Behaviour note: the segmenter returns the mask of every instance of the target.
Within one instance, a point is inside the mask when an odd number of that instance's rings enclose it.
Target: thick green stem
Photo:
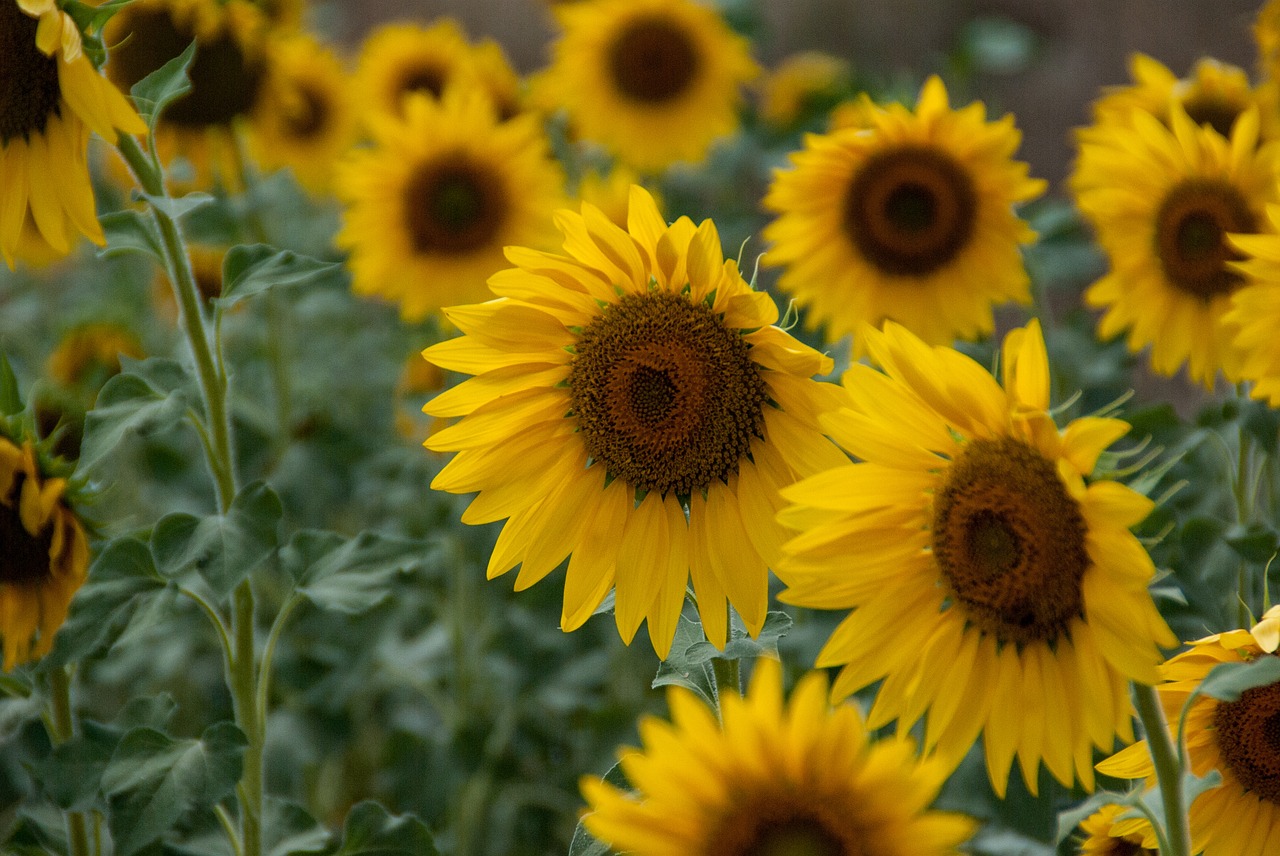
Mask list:
[[[68,668],[57,668],[50,671],[51,705],[52,709],[51,726],[51,737],[55,744],[64,743],[75,735],[75,725],[70,693],[71,678]],[[69,856],[90,856],[88,830],[84,814],[80,812],[67,812],[65,819],[68,840]]]
[[[237,790],[240,804],[241,840],[244,856],[262,856],[261,824],[263,800],[263,758],[265,722],[258,705],[258,673],[255,646],[254,597],[250,580],[244,579],[234,591],[233,637],[234,657],[230,665],[230,685],[236,722],[247,738],[242,777]]]
[[[1189,822],[1184,800],[1183,781],[1183,770],[1179,760],[1180,754],[1173,744],[1165,717],[1154,688],[1134,682],[1133,686],[1136,707],[1146,734],[1148,748],[1153,761],[1164,808],[1168,846],[1161,856],[1191,856]]]
[[[741,684],[739,660],[716,657],[711,660],[716,687],[717,703],[726,693],[741,694]]]

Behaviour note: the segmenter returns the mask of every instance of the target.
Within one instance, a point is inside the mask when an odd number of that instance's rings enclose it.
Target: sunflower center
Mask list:
[[[330,111],[330,105],[325,93],[312,86],[300,84],[295,89],[295,100],[291,105],[285,119],[289,133],[296,139],[309,139],[320,134],[327,125]]]
[[[1242,105],[1226,101],[1220,98],[1207,95],[1193,95],[1183,101],[1183,107],[1192,121],[1199,126],[1207,124],[1225,138],[1229,139],[1235,122],[1242,111]]]
[[[630,294],[605,309],[580,335],[568,383],[580,431],[592,460],[602,462],[610,474],[641,490],[686,497],[734,474],[754,439],[763,436],[767,389],[740,333],[727,327],[706,305],[691,303],[685,296],[665,291],[654,291],[644,295]]]
[[[1105,852],[1105,856],[1158,856],[1158,851],[1143,847],[1138,843],[1131,842],[1123,839],[1113,839]]]
[[[1258,797],[1280,806],[1280,682],[1245,690],[1236,702],[1219,702],[1214,719],[1218,746],[1225,764],[1246,789],[1254,792]]]
[[[747,804],[737,807],[716,827],[705,849],[705,856],[866,856],[869,850],[864,840],[865,836],[848,817],[842,815],[823,805],[799,805],[795,794],[780,794],[767,802],[762,798],[749,800]]]
[[[684,93],[695,80],[700,70],[701,56],[698,47],[686,29],[664,16],[638,16],[618,32],[608,50],[607,61],[613,82],[619,92],[638,103],[659,104],[675,99]]]
[[[1229,232],[1252,232],[1255,228],[1255,219],[1239,190],[1226,182],[1209,179],[1191,179],[1173,188],[1161,205],[1155,218],[1155,248],[1165,274],[1174,286],[1192,296],[1208,301],[1219,295],[1232,292],[1243,283],[1242,277],[1227,267],[1226,262],[1242,257],[1226,243],[1225,234]]]
[[[22,12],[16,3],[1,3],[0,8],[0,147],[19,137],[26,139],[32,134],[43,134],[50,117],[60,114],[61,93],[56,56],[47,58],[35,45],[38,22]]]
[[[469,252],[489,245],[504,222],[508,199],[499,180],[459,152],[422,165],[405,186],[404,201],[407,228],[414,247],[418,252],[454,254]]]
[[[416,93],[428,94],[437,100],[442,97],[447,76],[445,68],[434,65],[422,65],[409,68],[401,75],[396,91],[400,94],[401,99],[411,94]]]
[[[1077,503],[1069,496],[1052,463],[1032,447],[1014,438],[972,440],[950,466],[934,501],[933,552],[953,600],[973,624],[1004,642],[1022,644],[1053,640],[1066,631],[1070,621],[1082,612],[1081,584],[1089,561],[1085,545],[1085,524]]]
[[[46,527],[43,533],[33,537],[23,525],[18,510],[0,502],[0,544],[4,545],[0,553],[0,584],[32,584],[48,579],[50,575],[50,552],[53,532],[52,527]],[[22,483],[25,476],[20,472],[11,489],[11,493],[14,503],[20,502]]]
[[[249,112],[255,104],[264,76],[261,63],[248,57],[239,41],[229,29],[214,37],[201,39],[188,72],[193,87],[189,93],[168,106],[163,119],[173,124],[189,128],[228,125],[236,118]],[[169,9],[139,10],[126,9],[119,13],[121,31],[127,34],[112,51],[107,73],[125,92],[145,77],[182,53],[197,36],[191,25],[176,23]]]
[[[874,265],[889,274],[922,277],[944,267],[967,245],[974,230],[978,207],[977,193],[969,176],[952,158],[930,147],[906,146],[872,155],[851,181],[844,202],[844,227],[857,249]]]

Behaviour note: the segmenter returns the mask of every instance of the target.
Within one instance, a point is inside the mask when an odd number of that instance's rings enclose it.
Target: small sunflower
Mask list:
[[[66,619],[69,603],[86,578],[90,552],[84,527],[66,501],[66,480],[50,477],[42,470],[35,449],[28,441],[20,445],[0,434],[0,543],[5,546],[0,552],[0,635],[3,639],[3,667],[6,672],[23,663],[43,656],[50,651],[55,634]]]
[[[599,0],[554,9],[564,34],[553,46],[553,63],[541,78],[542,89],[569,113],[569,121],[584,139],[599,142],[629,165],[644,172],[656,172],[677,161],[700,162],[716,139],[730,134],[737,128],[742,86],[759,73],[746,41],[733,33],[713,9],[685,0]]]
[[[143,134],[147,128],[125,97],[98,73],[82,49],[82,36],[72,19],[51,0],[0,0],[0,186],[4,187],[0,215],[0,254],[11,269],[16,259],[42,263],[70,252],[80,234],[102,246],[106,241],[97,219],[86,157],[87,141],[92,130],[114,145],[118,131]]]
[[[1085,836],[1078,852],[1082,856],[1159,856],[1157,848],[1144,846],[1144,839],[1154,836],[1147,821],[1140,821],[1141,829],[1123,834],[1117,830],[1117,817],[1130,809],[1124,806],[1106,805],[1080,823]]]
[[[847,60],[819,51],[805,51],[787,57],[765,76],[759,87],[759,116],[766,124],[779,129],[792,128],[816,110],[830,105],[831,100],[847,89],[851,75],[851,69]]]
[[[784,489],[783,522],[801,533],[787,543],[778,574],[788,587],[780,599],[800,606],[853,610],[827,641],[816,665],[843,667],[832,689],[837,699],[884,679],[868,721],[876,729],[895,719],[903,730],[927,714],[924,747],[953,769],[982,733],[989,779],[1002,797],[1015,754],[1027,785],[1034,790],[1041,760],[1058,781],[1093,787],[1092,746],[1110,751],[1116,737],[1132,739],[1128,680],[1154,683],[1161,647],[1175,642],[1146,589],[1154,574],[1153,562],[1130,530],[1154,507],[1152,501],[1111,480],[1088,480],[1102,451],[1129,430],[1119,419],[1080,418],[1059,431],[1049,413],[1049,367],[1039,325],[1009,332],[1002,347],[1003,387],[973,360],[947,347],[931,347],[896,323],[867,333],[867,347],[884,372],[856,363],[845,374],[846,405],[822,418],[822,426],[857,460]]]
[[[121,371],[121,355],[140,360],[145,355],[137,337],[128,329],[117,324],[105,322],[92,322],[71,329],[64,335],[46,361],[46,374],[63,386],[88,390],[95,396],[107,380]]]
[[[114,47],[105,70],[112,81],[126,90],[183,52],[194,39],[198,46],[188,72],[193,89],[167,108],[157,129],[157,149],[166,162],[179,155],[189,161],[194,169],[196,186],[209,186],[217,182],[238,188],[240,178],[234,136],[236,123],[254,115],[266,80],[265,38],[267,25],[258,8],[246,0],[136,0],[118,10],[104,29],[104,40]]]
[[[1128,86],[1111,87],[1092,105],[1095,125],[1110,127],[1114,124],[1128,124],[1135,110],[1148,113],[1167,126],[1172,127],[1172,107],[1179,106],[1197,126],[1207,125],[1225,138],[1229,138],[1236,120],[1252,107],[1259,106],[1258,94],[1251,85],[1247,73],[1242,69],[1208,57],[1198,60],[1187,78],[1180,79],[1165,65],[1145,54],[1135,53],[1130,60],[1130,72],[1134,83]]]
[[[620,752],[621,768],[638,792],[630,794],[589,776],[580,783],[590,811],[583,819],[588,831],[617,850],[638,856],[854,856],[859,853],[892,856],[942,856],[961,852],[957,849],[973,832],[977,824],[966,816],[929,809],[946,778],[946,771],[916,757],[911,741],[894,737],[872,743],[856,706],[828,707],[825,676],[813,672],[802,678],[785,704],[778,661],[758,660],[745,698],[731,693],[722,698],[723,721],[687,689],[673,687],[668,694],[672,723],[648,716],[638,726],[644,747]]]
[[[806,309],[809,326],[824,325],[830,339],[853,333],[860,327],[894,319],[933,345],[988,335],[994,327],[993,306],[1008,301],[1029,302],[1029,282],[1019,248],[1034,238],[1032,230],[1013,212],[1013,204],[1030,200],[1043,192],[1045,182],[1027,177],[1027,166],[1011,158],[1021,138],[1010,116],[988,123],[981,102],[952,111],[943,82],[934,76],[925,83],[915,112],[895,103],[867,112],[872,128],[841,130],[829,135],[808,135],[804,151],[791,155],[793,168],[776,172],[763,206],[779,216],[762,234],[773,246],[762,259],[766,265],[785,267],[778,285]]]
[[[1109,257],[1111,270],[1085,292],[1087,304],[1104,310],[1097,333],[1107,339],[1124,332],[1131,352],[1150,346],[1153,370],[1174,376],[1185,362],[1190,379],[1212,388],[1219,369],[1231,380],[1238,379],[1239,357],[1221,320],[1244,277],[1229,264],[1240,256],[1226,240],[1226,233],[1259,233],[1271,229],[1263,214],[1266,204],[1276,201],[1280,144],[1258,144],[1258,111],[1251,109],[1241,116],[1226,139],[1211,128],[1196,126],[1179,106],[1171,107],[1171,128],[1143,111],[1134,111],[1128,124],[1094,125],[1079,136],[1079,158],[1070,182],[1082,214],[1094,225],[1099,243]]]
[[[443,368],[477,375],[427,403],[429,415],[465,417],[426,442],[430,450],[459,452],[434,480],[434,488],[457,493],[480,492],[461,519],[473,525],[508,518],[487,567],[491,578],[522,564],[515,588],[532,586],[569,557],[561,625],[567,632],[583,624],[611,589],[616,589],[616,623],[628,643],[646,617],[655,651],[666,657],[691,575],[707,637],[720,648],[726,641],[726,600],[736,608],[753,635],[764,625],[767,603],[768,567],[780,553],[782,531],[775,521],[780,486],[846,459],[819,431],[816,418],[835,388],[808,378],[831,370],[832,362],[773,325],[779,316],[773,301],[744,282],[734,261],[724,261],[716,226],[681,218],[668,227],[649,194],[635,187],[624,232],[591,205],[557,214],[566,256],[508,247],[509,268],[489,279],[497,301],[446,310],[446,315],[466,336],[428,348],[423,356]]]
[[[255,161],[266,170],[289,166],[303,186],[314,193],[324,193],[329,189],[336,164],[355,142],[358,132],[354,94],[341,60],[332,50],[309,35],[299,34],[271,40],[268,49],[268,71],[263,93],[256,108],[251,141]]]
[[[489,297],[484,280],[504,266],[503,246],[550,246],[554,243],[553,212],[561,204],[562,172],[552,159],[536,118],[529,114],[501,123],[482,92],[452,85],[439,103],[422,95],[408,101],[404,122],[380,116],[373,123],[374,147],[355,152],[338,170],[335,189],[347,206],[337,243],[352,252],[353,290],[399,302],[403,318],[414,322],[445,305]]]
[[[1217,769],[1223,782],[1201,793],[1190,806],[1189,815],[1193,851],[1208,856],[1266,856],[1280,850],[1280,682],[1245,690],[1237,701],[1225,702],[1200,694],[1185,713],[1186,745],[1191,771],[1199,777]],[[1164,682],[1155,687],[1169,723],[1177,723],[1188,700],[1208,673],[1218,664],[1246,662],[1265,656],[1280,656],[1280,605],[1269,610],[1251,630],[1236,630],[1193,641],[1191,649],[1174,657],[1159,669]],[[1100,772],[1122,778],[1144,778],[1154,784],[1156,773],[1144,740],[1097,765]],[[1154,834],[1148,832],[1143,842],[1145,847],[1155,847]]]
[[[1280,328],[1280,246],[1280,205],[1269,205],[1266,212],[1268,227],[1262,235],[1229,235],[1230,243],[1245,255],[1245,259],[1230,265],[1245,278],[1244,285],[1233,294],[1230,308],[1223,314],[1223,322],[1231,333],[1233,345],[1240,356],[1240,379],[1251,383],[1250,394],[1256,398],[1267,400],[1272,407],[1280,407],[1280,345],[1274,332]]]

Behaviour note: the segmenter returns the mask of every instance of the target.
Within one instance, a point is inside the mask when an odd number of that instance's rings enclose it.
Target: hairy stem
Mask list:
[[[1154,688],[1135,682],[1133,686],[1136,707],[1147,737],[1147,743],[1155,768],[1165,814],[1167,845],[1167,852],[1162,852],[1162,856],[1191,856],[1189,822],[1184,800],[1183,783],[1183,769],[1179,760],[1180,754],[1173,745],[1165,717]]]
[[[50,682],[52,714],[51,721],[51,738],[55,744],[64,743],[75,735],[75,724],[70,692],[71,678],[69,667],[51,669]],[[66,812],[65,821],[68,840],[69,856],[89,856],[89,841],[85,815],[81,812]]]

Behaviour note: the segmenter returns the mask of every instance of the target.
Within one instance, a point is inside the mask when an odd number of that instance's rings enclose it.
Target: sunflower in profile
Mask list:
[[[466,335],[428,348],[423,356],[445,369],[477,375],[428,402],[427,414],[463,418],[426,441],[427,449],[459,452],[433,481],[433,488],[458,493],[479,492],[461,519],[474,525],[508,518],[487,567],[490,578],[522,565],[514,586],[521,591],[546,576],[569,556],[561,624],[567,632],[581,626],[612,589],[616,589],[616,622],[627,643],[646,617],[655,651],[667,656],[691,576],[707,638],[722,649],[726,639],[726,601],[737,609],[753,636],[764,625],[767,603],[767,568],[779,555],[782,531],[775,521],[779,489],[801,476],[846,460],[817,427],[817,413],[826,407],[836,387],[809,380],[832,369],[832,361],[779,330],[774,302],[745,283],[734,261],[725,261],[715,225],[681,218],[668,227],[650,196],[638,186],[632,192],[625,232],[591,205],[557,214],[565,256],[511,247],[506,255],[514,266],[489,279],[498,300],[446,310],[446,316]]]
[[[785,488],[782,521],[800,533],[787,542],[778,575],[789,586],[780,599],[798,606],[853,610],[827,641],[816,665],[843,667],[832,689],[836,699],[883,680],[868,722],[875,729],[895,719],[902,730],[926,715],[924,748],[953,770],[982,733],[988,774],[996,793],[1002,797],[1015,754],[1028,787],[1035,790],[1040,761],[1061,783],[1093,786],[1092,747],[1111,750],[1115,739],[1133,736],[1127,681],[1155,682],[1161,647],[1175,642],[1146,589],[1154,574],[1153,562],[1129,528],[1146,518],[1153,502],[1114,481],[1089,479],[1100,453],[1130,428],[1119,419],[1080,418],[1060,431],[1049,414],[1049,368],[1039,324],[1009,332],[1002,348],[1003,386],[973,360],[947,347],[931,347],[897,323],[866,332],[868,350],[883,371],[855,363],[844,375],[845,405],[821,419],[830,436],[858,460]]]
[[[1233,344],[1240,357],[1240,379],[1250,383],[1250,394],[1255,398],[1267,400],[1272,407],[1280,406],[1280,345],[1274,333],[1280,327],[1280,305],[1276,301],[1277,287],[1280,283],[1280,205],[1269,205],[1266,212],[1267,228],[1262,235],[1228,235],[1231,245],[1246,257],[1230,266],[1244,277],[1244,285],[1233,294],[1230,307],[1222,317],[1231,336]]]
[[[779,216],[762,233],[772,247],[762,259],[766,265],[785,267],[778,285],[807,310],[806,321],[812,327],[825,326],[829,339],[855,333],[862,324],[877,326],[887,319],[900,323],[933,345],[988,335],[994,327],[993,306],[1009,301],[1029,302],[1029,282],[1019,248],[1034,238],[1032,230],[1013,212],[1013,206],[1042,194],[1045,182],[1027,177],[1027,166],[1011,158],[1021,138],[1010,116],[988,123],[981,102],[952,111],[942,80],[932,76],[925,84],[914,112],[896,103],[865,113],[873,127],[807,136],[805,150],[791,155],[792,168],[776,172],[763,206]]]
[[[1102,134],[1113,124],[1128,124],[1135,110],[1148,113],[1167,126],[1172,127],[1172,108],[1178,105],[1196,125],[1210,127],[1225,138],[1229,138],[1236,120],[1252,107],[1260,105],[1258,92],[1251,86],[1247,73],[1242,69],[1208,57],[1198,60],[1187,78],[1180,79],[1164,64],[1146,54],[1135,53],[1130,59],[1131,86],[1111,87],[1092,105],[1095,125],[1103,127]]]
[[[1079,137],[1079,157],[1070,184],[1082,214],[1092,223],[1112,269],[1085,292],[1087,304],[1104,310],[1097,332],[1104,339],[1124,333],[1131,352],[1150,346],[1150,362],[1156,372],[1172,376],[1186,363],[1189,378],[1211,388],[1220,369],[1230,380],[1238,379],[1239,358],[1221,321],[1234,293],[1245,281],[1230,263],[1240,257],[1224,237],[1229,233],[1261,233],[1271,228],[1265,217],[1266,204],[1276,201],[1280,146],[1272,142],[1258,146],[1258,111],[1251,109],[1240,116],[1227,139],[1209,127],[1197,126],[1179,106],[1172,105],[1170,128],[1143,111],[1133,111],[1129,124],[1094,125]]]
[[[188,72],[192,90],[168,106],[157,129],[157,149],[166,164],[176,156],[188,160],[195,171],[194,185],[207,188],[217,182],[235,188],[241,183],[234,136],[236,123],[251,118],[258,104],[266,74],[265,39],[267,24],[258,8],[246,0],[137,0],[119,9],[104,28],[104,41],[113,48],[106,70],[109,78],[125,91],[182,53],[195,40],[198,46]]]
[[[89,133],[95,132],[114,145],[118,131],[134,134],[146,132],[146,126],[123,95],[98,73],[82,49],[81,34],[72,19],[51,0],[0,0],[0,123],[0,254],[11,269],[17,259],[42,263],[69,253],[81,234],[101,246],[106,241],[97,219],[86,156]]]
[[[1081,830],[1085,835],[1077,852],[1082,856],[1159,856],[1158,848],[1143,846],[1146,838],[1155,838],[1148,821],[1141,821],[1137,830],[1122,834],[1117,827],[1118,816],[1132,809],[1126,806],[1106,805],[1081,822]]]
[[[354,94],[341,60],[332,50],[309,35],[297,34],[272,40],[269,44],[267,78],[257,107],[250,140],[255,161],[265,170],[290,167],[300,183],[315,195],[329,191],[335,165],[357,140],[358,128]]]
[[[553,48],[553,63],[541,76],[540,85],[569,115],[569,120],[583,138],[600,143],[629,165],[644,172],[657,172],[677,161],[701,162],[715,140],[736,131],[742,86],[759,73],[746,41],[733,33],[714,10],[687,0],[597,0],[589,3],[571,4],[554,9],[563,33]]]
[[[66,503],[67,482],[62,478],[49,477],[31,442],[18,443],[0,433],[0,543],[5,546],[0,552],[0,634],[3,644],[3,667],[5,671],[49,653],[55,634],[66,619],[69,602],[86,579],[89,557],[86,533],[74,510]]]
[[[1193,852],[1209,856],[1262,856],[1280,851],[1280,682],[1246,689],[1235,702],[1227,702],[1199,694],[1185,713],[1185,738],[1191,772],[1200,777],[1216,769],[1223,779],[1220,784],[1201,793],[1190,805],[1189,816]],[[1164,682],[1155,687],[1169,723],[1178,723],[1185,705],[1212,668],[1224,663],[1241,663],[1280,653],[1280,606],[1272,607],[1251,630],[1236,630],[1199,639],[1159,669]],[[1155,770],[1144,740],[1098,764],[1098,770],[1110,776],[1155,781]],[[1143,846],[1154,847],[1154,835],[1148,831]]]
[[[583,819],[588,831],[618,851],[641,856],[852,856],[877,853],[886,856],[942,856],[959,853],[958,847],[975,831],[976,823],[966,816],[929,809],[947,776],[936,764],[918,759],[911,741],[895,737],[872,742],[856,706],[828,706],[826,676],[813,672],[802,678],[784,704],[780,663],[764,658],[758,661],[745,697],[727,693],[722,699],[722,720],[690,691],[674,686],[668,693],[672,722],[648,716],[638,726],[644,749],[624,749],[620,754],[621,768],[637,792],[627,793],[597,778],[585,777],[580,784],[590,812]]]
[[[374,146],[356,152],[340,165],[336,178],[336,192],[346,205],[343,226],[334,240],[351,254],[354,291],[398,302],[404,319],[415,322],[445,305],[491,297],[484,281],[505,265],[503,248],[508,245],[550,247],[556,238],[552,216],[561,203],[562,173],[550,155],[539,125],[532,114],[501,123],[482,91],[453,85],[439,102],[421,95],[407,101],[404,122],[381,116],[373,123]]]

